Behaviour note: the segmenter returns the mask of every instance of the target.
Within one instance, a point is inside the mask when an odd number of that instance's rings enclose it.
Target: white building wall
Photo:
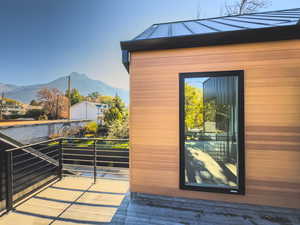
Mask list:
[[[76,104],[71,107],[71,120],[90,120],[97,121],[97,107],[93,104],[85,101]]]

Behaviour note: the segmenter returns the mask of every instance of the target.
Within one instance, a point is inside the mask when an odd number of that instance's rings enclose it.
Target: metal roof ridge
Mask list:
[[[239,15],[233,15],[225,16],[213,17],[198,19],[185,20],[181,20],[169,22],[155,23],[150,26],[150,27],[156,25],[171,24],[175,23],[192,22],[198,21],[209,20],[221,18],[232,17],[246,16],[249,15],[262,14],[266,14],[276,12],[282,12],[292,10],[299,10],[300,13],[300,8],[289,8],[291,9],[286,9],[270,11],[258,12],[251,13],[247,13]]]

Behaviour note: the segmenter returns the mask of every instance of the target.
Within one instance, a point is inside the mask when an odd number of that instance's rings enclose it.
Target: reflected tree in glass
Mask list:
[[[208,187],[237,188],[238,181],[237,164],[238,163],[237,146],[238,139],[237,134],[238,123],[237,118],[237,87],[238,81],[236,76],[227,76],[225,77],[201,77],[185,78],[184,92],[185,122],[185,181],[186,185],[192,185]]]

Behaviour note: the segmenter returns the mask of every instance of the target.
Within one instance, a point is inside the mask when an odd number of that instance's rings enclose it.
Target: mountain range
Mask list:
[[[4,93],[6,97],[14,99],[20,101],[24,103],[28,103],[32,100],[37,98],[37,92],[42,88],[57,88],[64,93],[67,89],[67,76],[64,76],[57,79],[48,83],[38,84],[33,85],[21,86],[0,83],[0,93]],[[71,88],[75,88],[79,90],[80,94],[86,96],[93,92],[98,92],[103,95],[113,96],[117,93],[128,105],[129,101],[129,91],[122,89],[113,87],[103,82],[98,80],[94,80],[88,77],[87,75],[75,72],[73,72],[69,75],[71,78]]]

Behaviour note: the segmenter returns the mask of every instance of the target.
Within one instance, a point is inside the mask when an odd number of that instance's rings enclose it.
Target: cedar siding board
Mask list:
[[[131,52],[130,69],[130,139],[131,151],[130,158],[130,191],[152,194],[231,202],[294,208],[300,208],[300,40],[283,41],[227,45],[164,50]],[[179,73],[195,72],[224,71],[229,70],[245,70],[245,163],[246,195],[234,195],[185,190],[179,189]]]

